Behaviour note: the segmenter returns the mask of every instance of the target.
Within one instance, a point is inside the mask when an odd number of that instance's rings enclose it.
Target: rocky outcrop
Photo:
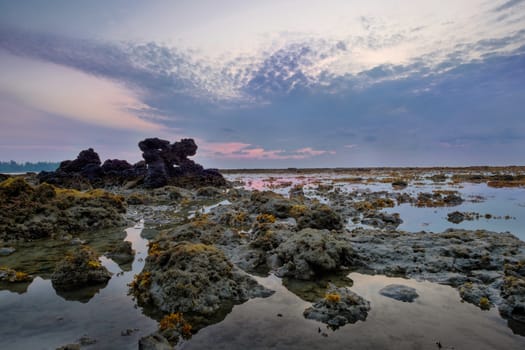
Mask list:
[[[149,138],[139,142],[139,148],[143,153],[142,155],[147,166],[146,176],[144,180],[144,186],[148,188],[156,188],[164,186],[168,184],[184,187],[221,186],[226,186],[226,181],[218,171],[213,169],[209,169],[205,170],[202,166],[187,157],[195,155],[198,148],[193,139],[182,139],[178,142],[170,143],[169,141],[156,138]]]
[[[38,180],[42,183],[47,183],[66,188],[85,189],[113,186],[135,186],[142,182],[146,188],[156,188],[168,185],[190,188],[209,186],[223,187],[227,185],[226,181],[216,169],[206,169],[187,157],[196,155],[197,147],[193,139],[183,139],[172,144],[168,141],[156,138],[149,138],[139,142],[138,146],[142,152],[144,160],[132,165],[125,160],[113,159],[106,160],[102,165],[99,155],[91,148],[81,151],[75,160],[67,160],[62,162],[57,170],[53,172],[44,171],[38,174]]]
[[[169,239],[161,239],[153,242],[150,246],[144,269],[136,278],[131,287],[132,291],[140,303],[152,304],[164,312],[188,312],[205,315],[211,315],[217,312],[220,308],[233,306],[233,304],[245,302],[250,298],[270,296],[272,292],[259,285],[252,278],[233,266],[222,251],[213,246],[200,243],[180,242],[175,242]]]
[[[283,277],[291,277],[299,279],[308,280],[325,273],[340,270],[346,267],[353,265],[355,257],[350,243],[337,235],[327,230],[320,230],[308,228],[300,231],[290,236],[274,250],[282,265],[277,271],[277,275]]]
[[[121,226],[126,223],[122,216],[126,209],[122,197],[100,190],[93,190],[85,192],[61,189],[48,184],[43,184],[36,186],[31,186],[22,177],[14,177],[0,183],[0,209],[2,213],[0,217],[0,239],[4,240],[29,239],[48,237],[59,237],[65,234],[76,233],[89,230]]]
[[[107,283],[111,277],[111,273],[100,263],[97,256],[91,248],[87,246],[82,246],[66,257],[61,261],[57,265],[51,279],[54,288],[58,290],[63,290],[65,291],[72,290],[87,286]]]
[[[326,324],[331,328],[336,329],[343,326],[348,323],[354,323],[360,320],[362,321],[366,320],[370,306],[370,302],[346,288],[338,288],[333,285],[330,285],[324,298],[319,300],[304,311],[304,316],[309,319],[317,320]]]
[[[431,281],[456,287],[464,300],[483,308],[488,308],[492,305],[496,305],[505,317],[521,322],[525,320],[525,243],[509,233],[495,233],[482,230],[472,231],[450,229],[440,234],[387,232],[357,229],[352,232],[351,243],[358,260],[366,271],[393,276],[400,276]]]
[[[145,172],[145,165],[140,162],[134,165],[129,164],[127,161],[115,159],[111,160],[106,160],[101,166],[101,161],[99,155],[91,148],[80,152],[75,160],[63,160],[56,171],[50,172],[43,171],[38,174],[38,179],[40,183],[46,183],[67,188],[72,188],[80,190],[85,189],[98,188],[113,185],[121,185],[140,176],[143,176]]]

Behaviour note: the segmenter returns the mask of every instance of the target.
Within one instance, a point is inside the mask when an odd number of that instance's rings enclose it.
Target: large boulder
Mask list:
[[[275,249],[275,251],[282,265],[277,271],[277,275],[284,277],[291,277],[306,280],[312,279],[319,275],[329,272],[341,270],[348,266],[354,265],[354,254],[350,243],[336,234],[327,230],[321,230],[308,228],[300,231],[294,235],[290,235],[286,240]]]
[[[136,278],[131,287],[132,291],[140,303],[153,305],[165,313],[182,312],[189,312],[204,315],[210,315],[216,313],[221,307],[231,307],[235,304],[244,302],[253,297],[270,296],[272,292],[259,285],[256,281],[236,268],[226,257],[223,252],[213,246],[200,243],[176,242],[167,239],[154,241],[150,246],[144,269]]]
[[[58,290],[72,290],[87,286],[107,283],[111,277],[111,273],[100,263],[97,256],[91,248],[87,246],[82,246],[59,262],[58,262],[51,278],[52,283],[54,288]]]
[[[306,318],[316,320],[325,323],[332,329],[336,329],[348,323],[354,323],[360,320],[362,321],[366,320],[370,306],[370,302],[348,289],[343,287],[338,289],[335,285],[330,285],[324,298],[319,300],[310,307],[305,310],[303,314]]]
[[[100,190],[93,190],[85,192],[61,189],[48,184],[43,184],[31,187],[22,177],[14,177],[0,183],[0,209],[2,213],[0,217],[0,239],[6,240],[29,239],[48,237],[59,237],[65,234],[69,234],[96,229],[115,227],[124,225],[125,221],[122,215],[126,209],[122,197]]]

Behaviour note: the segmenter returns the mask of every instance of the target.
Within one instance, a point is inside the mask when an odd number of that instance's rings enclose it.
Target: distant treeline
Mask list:
[[[38,162],[34,163],[28,162],[22,163],[18,163],[12,160],[8,162],[0,161],[0,173],[11,173],[32,172],[49,171],[53,171],[57,169],[60,163],[50,162]]]

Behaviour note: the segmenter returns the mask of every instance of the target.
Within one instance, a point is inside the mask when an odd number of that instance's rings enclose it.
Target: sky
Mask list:
[[[200,146],[194,159],[206,167],[221,168],[525,165],[525,0],[353,0],[293,1],[289,0],[97,1],[0,1],[0,160],[31,161],[58,161],[75,158],[82,149],[93,147],[103,159],[116,158],[136,162],[142,158],[136,143],[147,137],[159,137],[173,142],[190,136]]]

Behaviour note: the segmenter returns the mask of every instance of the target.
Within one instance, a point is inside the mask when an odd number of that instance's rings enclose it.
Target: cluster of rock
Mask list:
[[[31,239],[47,237],[61,237],[62,235],[76,233],[94,229],[98,229],[121,226],[125,224],[122,214],[127,210],[122,197],[100,190],[93,190],[85,192],[61,189],[48,184],[33,186],[29,184],[21,177],[12,177],[0,183],[0,205],[2,213],[0,217],[0,240],[8,241],[22,239]]]
[[[112,186],[134,186],[142,182],[145,188],[158,188],[169,184],[184,187],[199,187],[207,185],[220,186],[227,186],[226,181],[216,169],[205,169],[200,165],[187,158],[196,154],[197,146],[192,139],[183,139],[178,142],[170,143],[169,141],[156,138],[149,138],[138,142],[144,160],[132,165],[125,160],[109,159],[102,163],[98,154],[91,148],[81,151],[75,160],[68,160],[61,162],[59,168],[53,172],[44,171],[38,174],[38,178],[41,183],[47,183],[62,187],[80,189],[98,188]]]
[[[450,285],[458,289],[463,299],[482,308],[488,308],[492,305],[496,305],[503,316],[522,322],[525,316],[525,243],[509,233],[497,233],[480,230],[474,231],[450,229],[440,234],[391,232],[357,229],[352,232],[351,242],[353,250],[364,271],[393,276],[400,276]]]

